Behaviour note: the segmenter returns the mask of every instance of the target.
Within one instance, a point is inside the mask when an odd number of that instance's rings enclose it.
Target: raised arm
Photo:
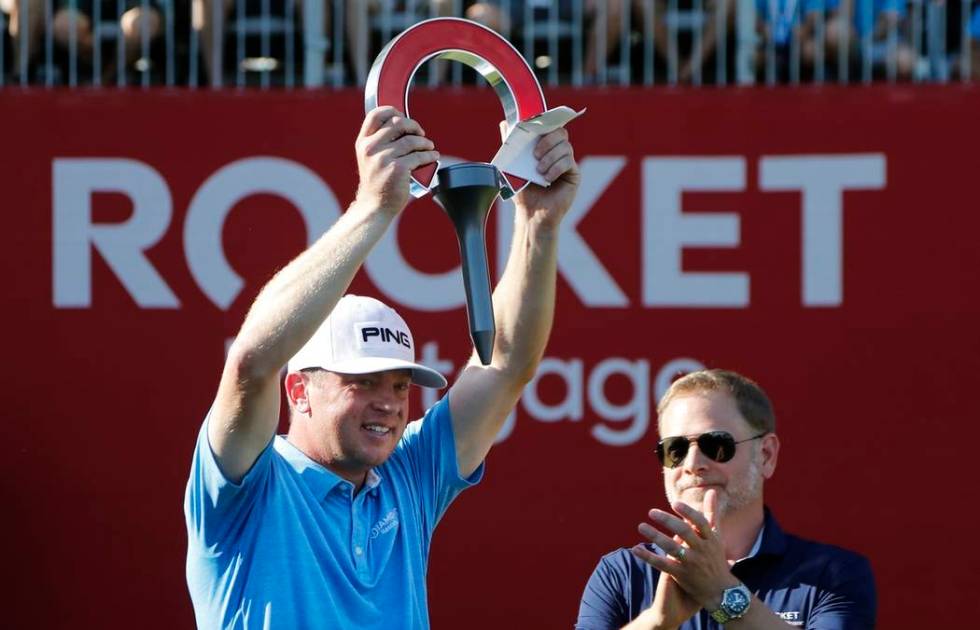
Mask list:
[[[450,391],[449,397],[460,474],[469,476],[485,458],[504,420],[516,403],[524,386],[534,375],[550,334],[554,308],[557,258],[557,239],[559,224],[571,205],[579,184],[579,173],[567,132],[560,129],[541,137],[535,149],[539,171],[553,184],[546,188],[532,184],[515,197],[516,214],[514,231],[509,257],[503,274],[493,294],[496,337],[491,365],[485,366],[474,356]]]
[[[249,311],[239,333],[229,351],[208,425],[208,440],[226,477],[234,481],[242,478],[271,439],[279,422],[279,372],[291,357],[306,343],[343,295],[364,259],[395,217],[408,203],[409,175],[413,168],[436,161],[438,156],[420,126],[391,108],[378,108],[367,114],[357,139],[356,150],[360,182],[354,203],[325,235],[276,274],[261,291]]]

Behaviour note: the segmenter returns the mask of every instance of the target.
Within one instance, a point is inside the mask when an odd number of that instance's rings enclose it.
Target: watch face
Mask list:
[[[751,600],[744,590],[738,589],[733,589],[726,592],[724,598],[723,604],[731,616],[738,616],[744,613],[749,606]]]

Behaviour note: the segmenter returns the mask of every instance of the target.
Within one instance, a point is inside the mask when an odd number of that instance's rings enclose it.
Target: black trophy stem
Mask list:
[[[471,338],[482,364],[489,365],[492,357],[495,333],[495,326],[486,249],[485,226],[490,209],[500,190],[500,174],[494,165],[483,163],[459,163],[438,170],[438,185],[433,191],[433,198],[447,213],[454,225],[459,243]]]

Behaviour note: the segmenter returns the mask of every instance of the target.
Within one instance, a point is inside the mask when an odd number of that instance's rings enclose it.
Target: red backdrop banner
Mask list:
[[[972,530],[977,514],[970,443],[977,422],[968,398],[980,389],[980,311],[976,152],[980,142],[980,91],[972,87],[547,91],[548,104],[590,109],[569,127],[585,180],[562,233],[556,325],[545,360],[489,458],[486,480],[457,500],[436,532],[429,574],[431,615],[435,628],[571,627],[585,582],[602,553],[638,542],[636,527],[650,508],[665,506],[655,453],[655,399],[676,372],[701,365],[736,369],[759,380],[774,400],[783,447],[776,475],[766,486],[766,501],[789,531],[858,550],[872,558],[880,593],[880,627],[955,627],[977,586]],[[226,345],[262,283],[342,213],[357,186],[353,144],[363,113],[360,92],[4,92],[0,96],[3,156],[4,396],[6,454],[0,461],[8,627],[182,628],[194,624],[183,575],[186,539],[181,506],[194,440],[217,386]],[[453,375],[470,352],[455,238],[441,210],[428,198],[412,203],[359,275],[351,290],[381,297],[403,312],[428,363]],[[475,160],[494,153],[502,111],[492,90],[413,91],[411,108],[444,155]],[[512,209],[499,203],[489,219],[489,257],[498,273]],[[415,392],[414,410],[433,401]]]

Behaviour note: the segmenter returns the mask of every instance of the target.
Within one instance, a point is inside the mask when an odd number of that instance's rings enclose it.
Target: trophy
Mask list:
[[[486,250],[485,227],[489,212],[497,197],[510,198],[530,182],[545,186],[550,185],[536,170],[533,148],[538,137],[565,124],[579,114],[566,107],[547,110],[541,87],[528,63],[509,42],[495,32],[472,21],[455,18],[436,18],[417,23],[391,40],[379,54],[369,73],[365,90],[365,107],[368,112],[379,106],[392,106],[409,117],[408,92],[413,76],[425,62],[435,58],[462,62],[481,74],[500,99],[508,129],[503,145],[491,162],[466,162],[443,166],[439,163],[413,170],[410,193],[417,199],[430,192],[452,221],[458,238],[471,339],[482,364],[490,365],[494,345],[495,325]]]

